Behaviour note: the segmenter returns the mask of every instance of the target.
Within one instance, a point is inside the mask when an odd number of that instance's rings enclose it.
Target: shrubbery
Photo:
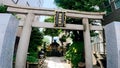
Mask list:
[[[66,52],[65,57],[67,60],[70,60],[73,66],[73,68],[78,68],[78,63],[81,62],[85,62],[84,59],[84,46],[83,42],[72,42],[74,43],[70,46],[68,51]]]
[[[0,13],[6,13],[7,11],[7,6],[1,5],[0,6]]]

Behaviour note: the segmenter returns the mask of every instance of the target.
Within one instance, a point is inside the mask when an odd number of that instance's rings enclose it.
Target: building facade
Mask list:
[[[25,6],[37,7],[41,7],[43,3],[43,0],[0,0],[0,5],[2,3],[15,4]]]
[[[107,13],[104,17],[104,21],[103,25],[105,25],[113,21],[120,21],[120,0],[109,0],[105,2],[104,5],[105,10],[106,8]]]

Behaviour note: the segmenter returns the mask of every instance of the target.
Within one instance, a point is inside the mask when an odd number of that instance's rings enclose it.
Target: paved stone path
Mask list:
[[[46,68],[71,68],[71,65],[66,63],[67,62],[65,62],[63,57],[47,57],[45,61],[46,65]]]

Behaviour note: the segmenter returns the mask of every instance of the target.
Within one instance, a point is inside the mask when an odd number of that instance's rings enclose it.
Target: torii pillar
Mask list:
[[[17,54],[16,57],[16,61],[15,68],[26,68],[26,61],[27,55],[29,44],[30,37],[32,29],[32,23],[34,19],[34,14],[32,14],[31,12],[27,14],[26,20],[23,26],[23,28],[22,32],[18,46]]]
[[[92,54],[92,48],[90,38],[90,32],[89,19],[87,18],[83,18],[82,20],[84,27],[83,36],[84,34],[84,43],[85,47],[84,45],[85,51],[85,62],[86,68],[93,68]]]

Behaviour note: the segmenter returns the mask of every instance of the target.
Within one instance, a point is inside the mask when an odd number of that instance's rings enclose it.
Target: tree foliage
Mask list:
[[[31,37],[30,37],[29,50],[28,48],[29,55],[27,59],[29,62],[36,62],[38,57],[38,51],[37,47],[42,45],[43,41],[42,42],[43,36],[43,32],[42,34],[39,30],[39,28],[34,28],[36,27],[32,28]]]
[[[43,21],[48,22],[49,22],[53,23],[54,21],[54,17],[52,16],[48,18]]]
[[[36,52],[37,52],[37,46],[38,46],[42,45],[43,41],[42,42],[43,38],[43,33],[40,32],[39,29],[34,27],[35,28],[32,28],[31,36],[30,39],[29,52],[33,52],[31,51]]]
[[[92,0],[68,0],[70,1],[66,0],[55,0],[56,5],[65,9],[75,10],[84,11],[96,11],[94,7],[95,6],[101,6],[101,4],[106,0],[98,0],[100,1]],[[101,8],[101,10],[102,10],[102,9]]]
[[[84,62],[85,61],[84,58],[84,49],[82,48],[84,48],[83,44],[84,46],[83,42],[73,42],[73,43],[70,47],[68,51],[66,53],[65,58],[71,61],[74,66],[72,66],[78,68],[77,65],[79,62],[80,61]]]
[[[3,5],[0,5],[0,13],[6,13],[7,11],[7,6]]]

